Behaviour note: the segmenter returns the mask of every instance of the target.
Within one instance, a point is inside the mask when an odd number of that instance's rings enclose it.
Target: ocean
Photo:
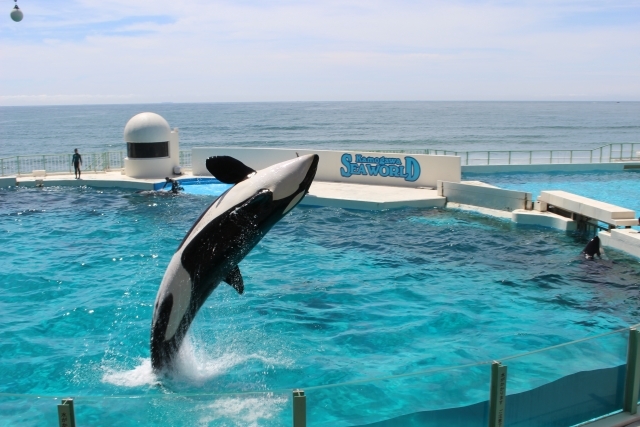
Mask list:
[[[62,106],[0,107],[0,158],[19,155],[70,153],[76,147],[82,153],[124,150],[123,129],[128,120],[137,113],[149,111],[162,115],[172,127],[180,128],[181,150],[197,146],[281,147],[327,149],[444,149],[458,151],[486,150],[589,149],[612,143],[640,142],[640,102],[289,102],[285,103],[231,103],[98,105]]]

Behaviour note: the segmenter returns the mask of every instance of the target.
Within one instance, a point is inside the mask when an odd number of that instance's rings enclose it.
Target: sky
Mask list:
[[[17,24],[8,17],[14,1],[4,0],[5,16],[0,18],[0,105],[112,104],[174,102],[354,101],[459,100],[640,101],[640,1],[523,0],[519,1],[315,0],[282,1],[156,0],[66,0],[62,3],[43,0],[17,0],[25,19]]]

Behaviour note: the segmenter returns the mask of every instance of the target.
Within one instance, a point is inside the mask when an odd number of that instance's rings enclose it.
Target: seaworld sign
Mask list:
[[[196,147],[192,150],[193,176],[206,176],[211,174],[205,167],[207,159],[212,156],[232,156],[255,170],[266,168],[278,163],[308,154],[318,154],[320,157],[314,182],[341,183],[359,185],[374,185],[413,188],[436,188],[438,180],[453,182],[461,182],[461,162],[458,156],[429,155],[421,154],[356,151],[342,150],[338,151],[318,150],[262,148]],[[346,186],[342,188],[345,192],[358,191],[357,187]]]
[[[415,182],[420,176],[421,171],[420,164],[415,158],[408,156],[404,157],[404,165],[400,158],[380,156],[380,157],[367,156],[360,154],[355,154],[355,162],[351,154],[346,153],[341,156],[341,162],[343,166],[339,169],[342,177],[348,178],[354,175],[375,176],[395,178],[401,178],[409,182]]]

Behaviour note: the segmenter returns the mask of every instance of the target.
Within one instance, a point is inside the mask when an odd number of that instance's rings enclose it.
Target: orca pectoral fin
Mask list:
[[[216,178],[220,181],[227,184],[236,184],[248,178],[248,176],[256,172],[256,171],[235,158],[228,156],[214,156],[206,159],[206,166],[208,171]]]
[[[244,286],[243,279],[240,272],[239,268],[236,264],[235,268],[228,274],[228,276],[223,280],[228,284],[234,288],[239,294],[243,294],[244,290]]]

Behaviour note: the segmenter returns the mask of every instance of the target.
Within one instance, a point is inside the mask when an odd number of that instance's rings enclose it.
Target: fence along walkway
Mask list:
[[[34,170],[46,170],[47,174],[64,173],[73,173],[72,154],[51,154],[49,155],[29,155],[4,158],[0,158],[0,176],[10,176],[31,175]],[[114,170],[122,170],[124,167],[124,160],[127,152],[121,151],[116,152],[90,153],[82,154],[82,171],[93,172],[104,172]],[[191,168],[191,151],[180,151],[180,162],[183,168]]]
[[[462,166],[473,165],[518,165],[541,164],[572,164],[608,163],[622,161],[640,161],[640,143],[615,143],[606,145],[590,150],[510,150],[472,151],[462,152],[447,150],[421,149],[409,150],[373,150],[377,152],[383,152],[407,154],[453,155],[461,157]]]
[[[462,165],[522,165],[535,164],[608,163],[622,161],[640,161],[640,143],[615,143],[606,145],[590,150],[564,150],[496,151],[475,151],[461,152],[446,150],[422,149],[394,150],[370,150],[374,152],[409,154],[452,155],[461,157]],[[71,160],[73,154],[54,154],[50,155],[30,155],[5,158],[0,158],[0,176],[10,176],[31,175],[34,170],[44,170],[48,173],[73,173],[73,166]],[[122,151],[82,154],[83,161],[82,170],[87,171],[99,172],[123,169],[126,152]],[[181,166],[185,169],[191,169],[191,150],[180,150],[179,157]]]

